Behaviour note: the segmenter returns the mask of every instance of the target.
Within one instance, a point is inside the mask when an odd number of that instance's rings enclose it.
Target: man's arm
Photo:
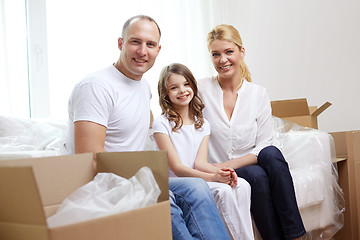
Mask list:
[[[93,122],[85,121],[78,121],[74,123],[74,137],[75,153],[80,153],[93,152],[95,160],[95,152],[105,152],[104,145],[105,144],[106,128],[105,126]]]

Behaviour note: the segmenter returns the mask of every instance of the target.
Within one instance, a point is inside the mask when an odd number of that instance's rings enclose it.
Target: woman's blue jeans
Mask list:
[[[224,223],[219,214],[215,203],[213,197],[207,184],[205,181],[199,178],[169,178],[169,191],[171,207],[171,215],[173,239],[176,240],[192,240],[196,239],[211,240],[230,240],[229,236]]]
[[[306,233],[297,205],[292,178],[290,174],[288,165],[279,149],[273,146],[269,146],[260,151],[257,161],[258,165],[252,165],[240,168],[235,170],[238,176],[243,178],[248,181],[251,186],[251,211],[256,225],[261,235],[264,240],[291,239],[295,239],[300,237]]]

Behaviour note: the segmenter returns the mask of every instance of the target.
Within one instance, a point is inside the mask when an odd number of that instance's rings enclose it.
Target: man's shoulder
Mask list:
[[[114,89],[119,89],[118,85],[123,83],[122,79],[122,75],[117,73],[112,65],[110,65],[106,67],[93,72],[84,77],[81,81],[77,83],[76,88],[87,86],[91,88],[95,87],[96,88],[101,88],[106,89],[111,92],[113,88]]]
[[[85,76],[82,82],[89,82],[93,81],[97,79],[106,77],[110,75],[112,75],[112,66],[109,66],[102,68],[92,72]]]

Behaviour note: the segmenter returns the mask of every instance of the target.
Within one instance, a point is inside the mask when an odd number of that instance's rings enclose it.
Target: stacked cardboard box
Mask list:
[[[338,160],[337,164],[339,176],[339,186],[343,189],[345,201],[344,224],[343,228],[335,235],[335,239],[343,240],[360,239],[360,167],[360,131],[347,131],[345,132],[337,132],[331,133],[335,142],[336,153]]]

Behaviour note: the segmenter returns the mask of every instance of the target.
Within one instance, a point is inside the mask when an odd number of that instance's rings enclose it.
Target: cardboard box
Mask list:
[[[0,162],[0,239],[13,240],[19,240],[23,239],[30,240],[84,240],[155,239],[172,239],[170,205],[168,191],[168,170],[166,153],[161,151],[151,152],[97,153],[97,172],[111,172],[127,178],[131,177],[143,166],[147,166],[152,169],[155,178],[161,190],[161,194],[157,204],[134,210],[86,221],[54,228],[47,227],[46,218],[54,214],[62,201],[74,191],[94,178],[92,153],[84,154],[68,155],[56,157],[32,158],[16,160],[4,160]]]
[[[344,132],[338,132],[330,133],[334,139],[336,151],[336,155],[341,161],[337,161],[338,177],[338,182],[344,193],[345,204],[344,221],[344,225],[335,236],[336,240],[360,239],[360,131],[348,131]]]
[[[322,106],[318,108],[314,106],[309,107],[306,98],[299,99],[293,99],[287,100],[271,101],[272,115],[286,120],[294,122],[301,126],[313,128],[318,129],[317,117],[331,105],[331,103],[327,102],[322,105]]]

